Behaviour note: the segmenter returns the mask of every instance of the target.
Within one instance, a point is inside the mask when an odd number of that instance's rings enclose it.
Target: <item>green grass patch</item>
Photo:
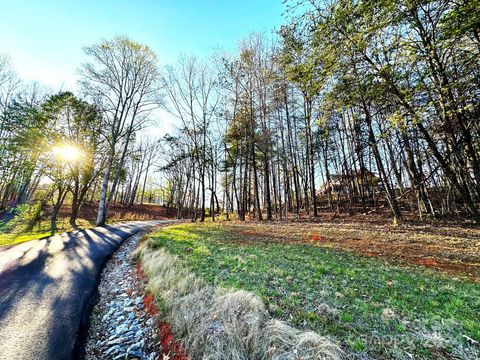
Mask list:
[[[50,228],[50,221],[42,220],[30,231],[25,230],[25,224],[21,223],[17,223],[9,226],[6,225],[0,226],[0,246],[17,244],[23,242],[33,240],[52,235]],[[62,218],[57,221],[57,231],[54,233],[62,233],[68,231],[72,231],[73,229],[69,223],[69,218]],[[89,228],[94,224],[84,219],[77,219],[77,224],[79,228]]]
[[[223,223],[184,224],[167,227],[152,235],[152,247],[163,247],[184,259],[194,272],[210,282],[223,287],[253,291],[263,298],[273,316],[289,322],[299,328],[312,330],[337,340],[347,352],[383,358],[408,358],[410,353],[416,358],[475,358],[480,351],[475,341],[480,341],[480,285],[472,282],[458,280],[423,269],[394,266],[386,261],[359,256],[351,252],[336,251],[306,244],[286,244],[272,243],[272,239],[263,238],[238,233],[238,229]]]
[[[9,245],[11,245],[23,242],[41,238],[46,236],[50,236],[52,234],[49,232],[31,232],[27,233],[22,233],[18,234],[14,233],[0,234],[0,246]]]

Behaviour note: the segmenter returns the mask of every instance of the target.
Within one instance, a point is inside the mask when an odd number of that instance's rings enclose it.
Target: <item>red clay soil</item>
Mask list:
[[[175,335],[172,330],[170,325],[164,321],[157,322],[160,348],[158,352],[164,359],[175,360],[189,360],[185,350],[180,342],[176,340]],[[144,297],[143,301],[145,309],[151,316],[158,317],[159,312],[153,294],[147,293]],[[141,279],[147,279],[142,267],[140,259],[138,259],[136,268],[137,274]]]

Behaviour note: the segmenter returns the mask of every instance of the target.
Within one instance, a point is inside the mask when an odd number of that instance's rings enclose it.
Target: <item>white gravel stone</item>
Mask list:
[[[141,282],[137,277],[133,262],[131,258],[143,234],[138,234],[125,241],[108,262],[102,274],[99,286],[99,298],[91,317],[91,324],[86,345],[85,359],[90,360],[125,359],[158,360],[159,358],[155,350],[154,340],[156,336],[155,321],[150,315],[143,310],[143,288]]]

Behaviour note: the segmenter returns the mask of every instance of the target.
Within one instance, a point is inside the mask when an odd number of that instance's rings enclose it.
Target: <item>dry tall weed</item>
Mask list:
[[[313,332],[303,332],[293,328],[284,322],[277,320],[271,320],[267,323],[266,330],[269,343],[269,359],[276,360],[295,360],[299,359],[306,360],[311,360],[338,359],[342,358],[342,353],[340,349],[328,339]]]

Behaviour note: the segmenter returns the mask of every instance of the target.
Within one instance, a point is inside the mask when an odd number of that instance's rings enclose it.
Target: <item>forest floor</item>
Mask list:
[[[263,299],[272,316],[289,322],[298,328],[313,330],[336,341],[349,354],[356,358],[374,357],[385,358],[478,358],[480,354],[480,252],[480,229],[459,226],[439,227],[424,225],[393,226],[358,223],[344,224],[295,222],[283,223],[218,222],[201,224],[182,224],[168,227],[151,235],[153,244],[181,257],[195,274],[221,287],[253,291]]]
[[[14,218],[8,222],[4,223],[0,222],[0,246],[14,244],[50,236],[53,234],[50,228],[50,209],[47,208],[39,222],[30,230],[26,230],[26,224],[22,221],[18,221]],[[173,218],[175,213],[167,210],[162,206],[150,204],[137,204],[132,207],[116,204],[112,204],[109,214],[109,223],[114,223],[124,221],[159,220]],[[87,203],[81,207],[77,221],[78,228],[83,229],[89,228],[95,226],[98,204],[94,203]],[[61,209],[58,216],[57,229],[54,233],[60,233],[73,230],[72,226],[69,223],[70,205],[64,204]]]

